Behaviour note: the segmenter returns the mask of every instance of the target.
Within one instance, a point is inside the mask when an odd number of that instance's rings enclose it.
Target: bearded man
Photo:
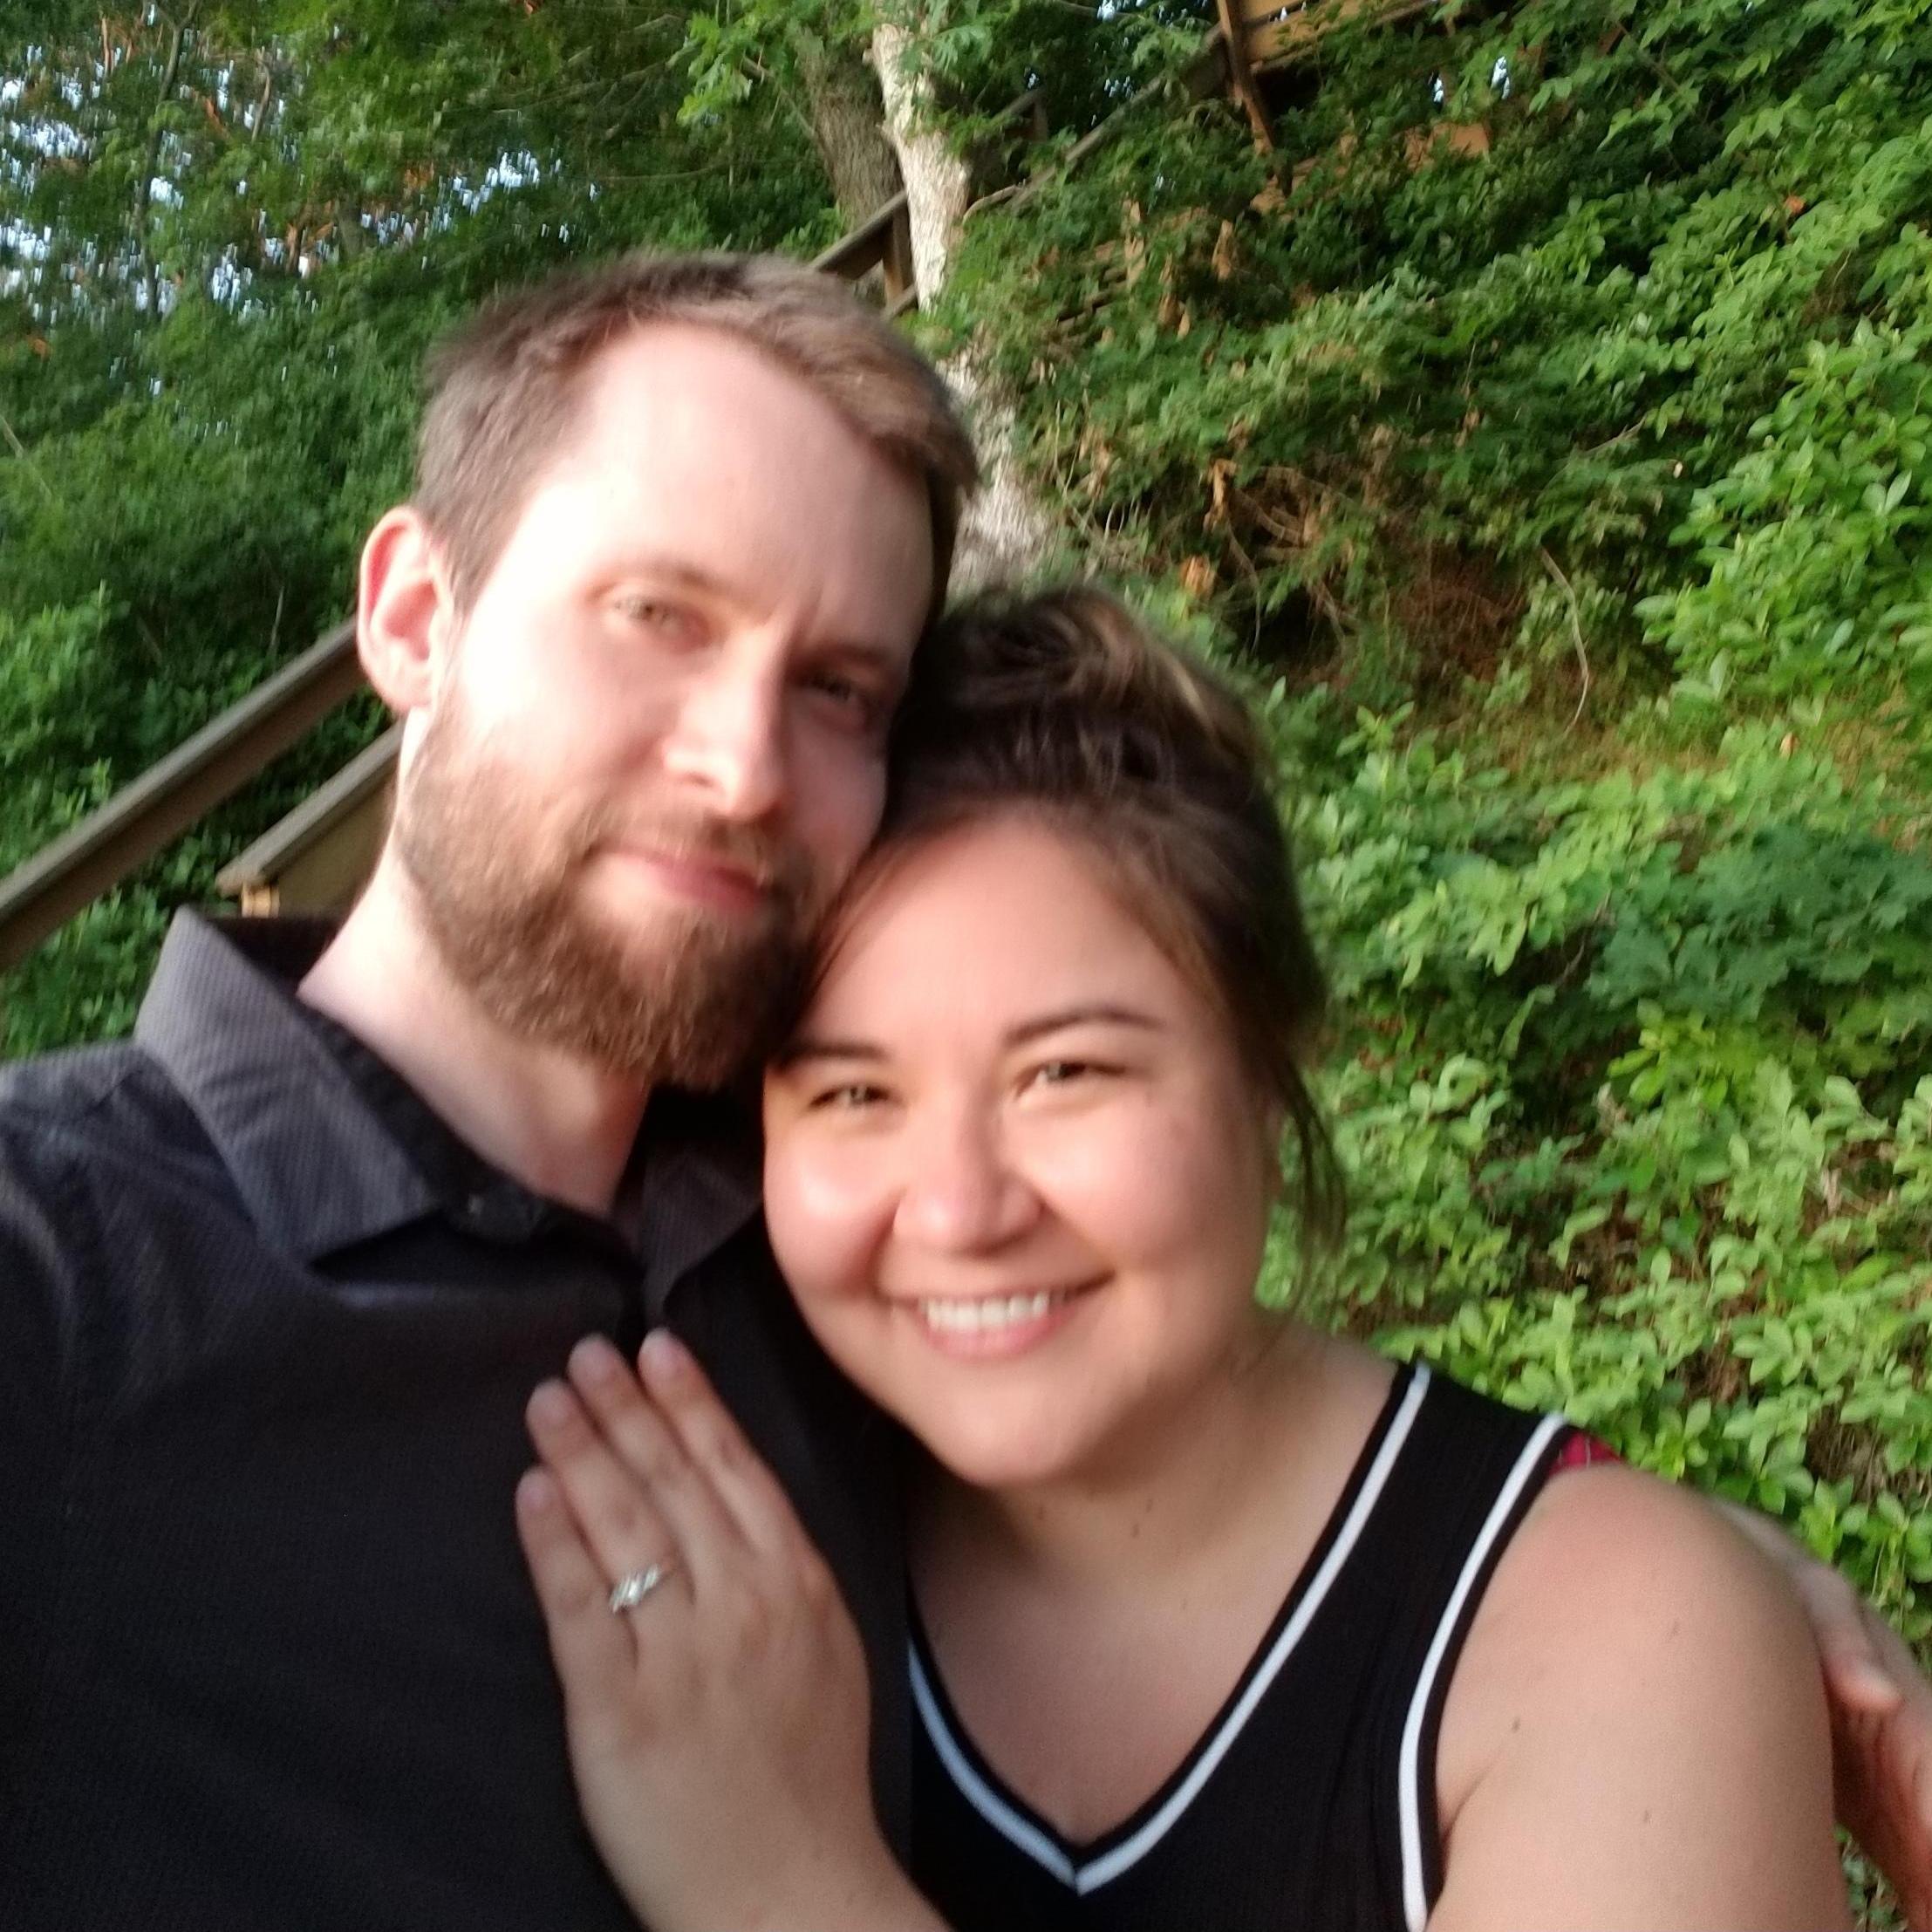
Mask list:
[[[874,1758],[882,1816],[900,1832],[906,1803],[903,1587],[886,1435],[810,1348],[758,1228],[756,1146],[720,1088],[755,1061],[818,911],[873,834],[882,804],[887,726],[943,584],[973,452],[939,379],[899,335],[829,279],[782,263],[717,258],[634,260],[501,302],[440,354],[410,502],[380,520],[362,556],[358,644],[372,684],[405,721],[395,820],[369,887],[341,927],[178,919],[131,1041],[12,1068],[0,1085],[0,1922],[18,1932],[59,1927],[588,1932],[631,1925],[578,1823],[543,1632],[513,1529],[526,1399],[585,1333],[635,1343],[665,1322],[707,1363],[828,1555],[879,1665]]]

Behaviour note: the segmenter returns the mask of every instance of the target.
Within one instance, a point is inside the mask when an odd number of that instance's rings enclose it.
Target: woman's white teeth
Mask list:
[[[1066,1291],[1048,1291],[1003,1297],[966,1299],[924,1300],[918,1304],[922,1318],[935,1329],[955,1334],[976,1334],[1039,1319],[1068,1298]]]

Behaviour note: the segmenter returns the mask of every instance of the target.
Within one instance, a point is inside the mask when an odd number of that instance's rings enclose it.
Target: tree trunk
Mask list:
[[[921,307],[930,307],[946,283],[959,240],[971,195],[970,169],[936,123],[932,112],[931,81],[911,60],[918,13],[917,6],[903,9],[900,19],[881,19],[874,30],[871,53],[885,109],[886,125],[906,191],[914,276]],[[1023,577],[1039,569],[1052,543],[1054,522],[1021,475],[1015,459],[1015,420],[1010,403],[984,377],[980,358],[969,345],[942,365],[973,428],[981,460],[982,484],[963,518],[952,581],[955,591]]]
[[[884,106],[886,130],[907,192],[915,276],[923,302],[930,302],[946,283],[970,197],[970,174],[965,160],[955,152],[933,119],[931,79],[914,65],[914,34],[898,21],[882,18],[874,29],[871,54]]]
[[[900,176],[897,159],[882,127],[881,106],[876,78],[855,43],[826,41],[805,28],[794,28],[787,37],[807,98],[808,119],[838,208],[848,227],[857,227],[900,191]]]

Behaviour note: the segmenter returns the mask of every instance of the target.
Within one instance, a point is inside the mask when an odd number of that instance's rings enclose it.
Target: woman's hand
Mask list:
[[[1753,1510],[1724,1505],[1731,1522],[1783,1572],[1809,1617],[1820,1657],[1832,1719],[1835,1800],[1839,1819],[1890,1882],[1915,1932],[1932,1932],[1932,1690],[1908,1647],[1837,1571],[1818,1561],[1774,1521]]]
[[[904,1932],[939,1924],[894,1864],[877,1828],[868,1786],[869,1696],[863,1648],[829,1570],[803,1533],[780,1487],[727,1415],[687,1351],[663,1331],[649,1337],[638,1359],[643,1384],[607,1342],[587,1340],[571,1355],[569,1383],[545,1383],[530,1400],[528,1423],[543,1464],[519,1485],[516,1515],[562,1683],[573,1768],[589,1827],[621,1889],[652,1932],[841,1931],[875,1924]],[[647,1578],[655,1566],[659,1576],[629,1608],[611,1608],[612,1589],[625,1577]]]

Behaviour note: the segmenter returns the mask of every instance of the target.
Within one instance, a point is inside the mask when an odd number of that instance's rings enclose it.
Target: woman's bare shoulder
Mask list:
[[[1832,1830],[1829,1733],[1814,1645],[1795,1598],[1764,1559],[1701,1498],[1617,1464],[1568,1471],[1551,1480],[1503,1556],[1472,1625],[1447,1696],[1437,1759],[1437,1786],[1448,1855],[1439,1932],[1495,1923],[1819,1926],[1842,1922],[1845,1908]]]

